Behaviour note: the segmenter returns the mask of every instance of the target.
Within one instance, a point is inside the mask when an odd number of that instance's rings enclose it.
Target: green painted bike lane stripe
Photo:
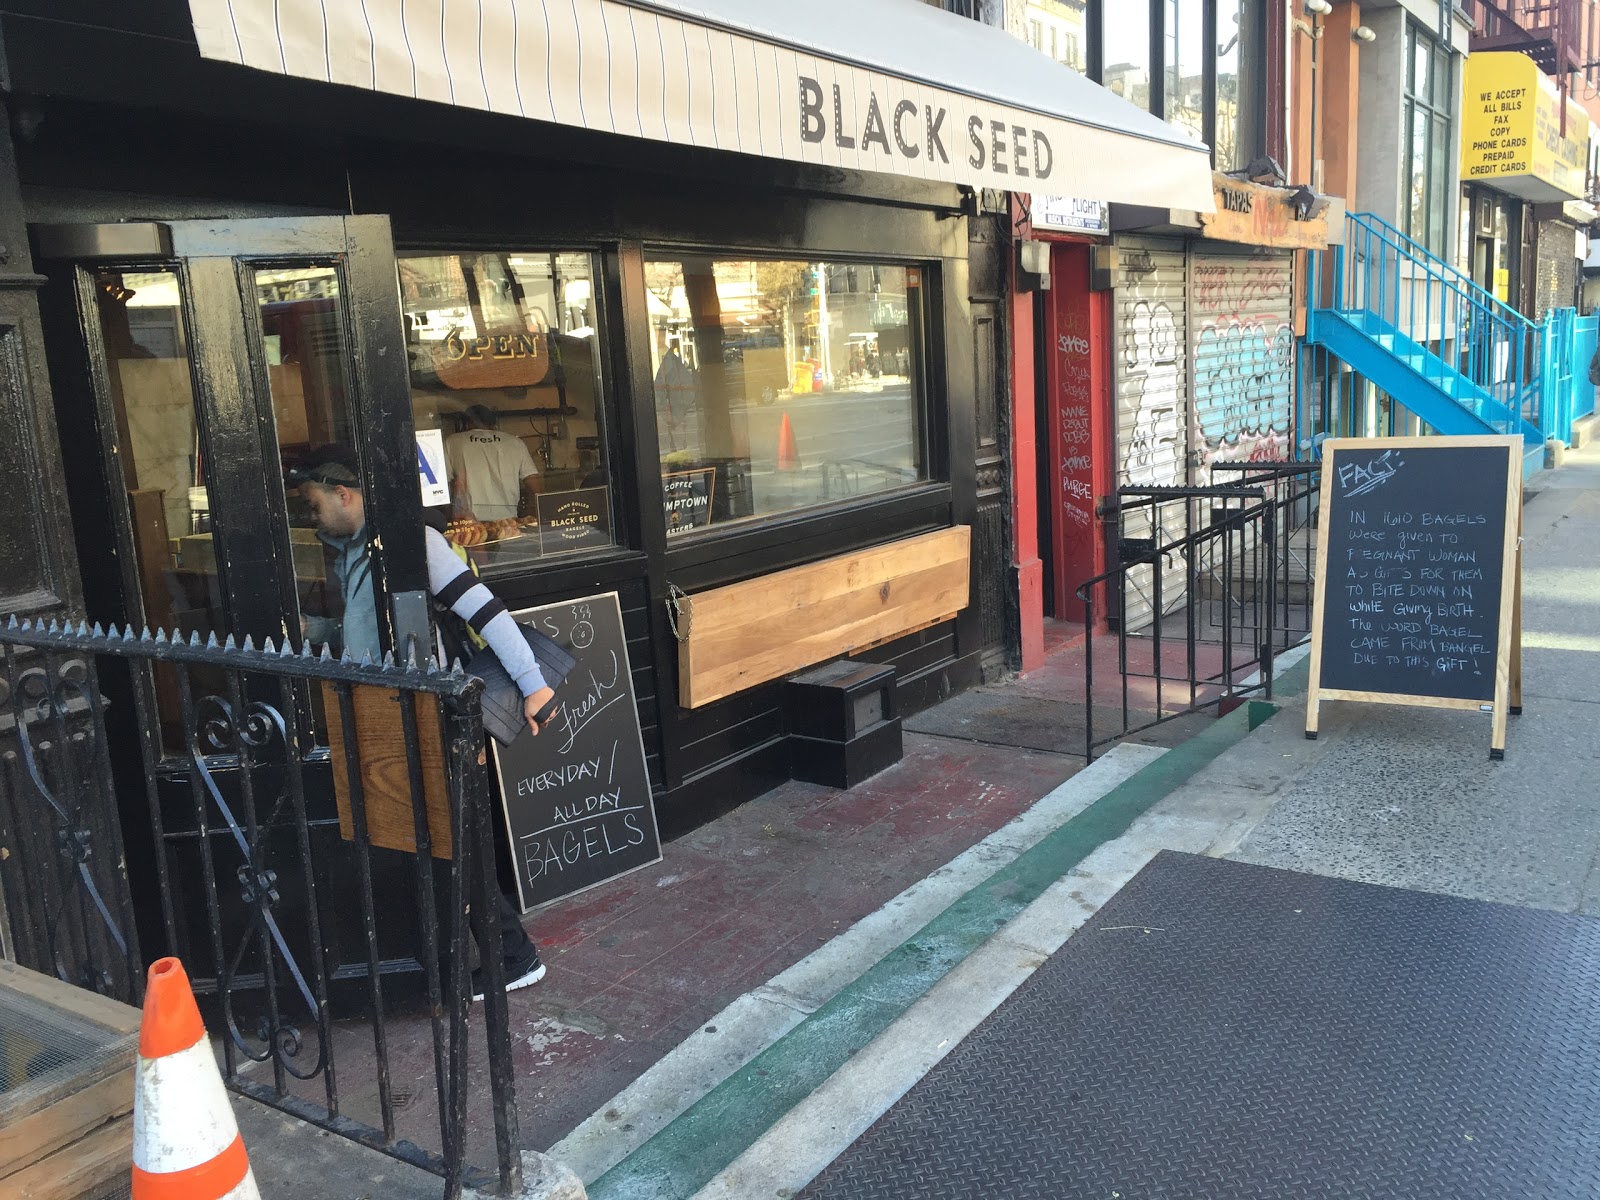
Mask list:
[[[592,1200],[683,1200],[698,1191],[781,1118],[872,1041],[953,968],[1098,847],[1126,832],[1137,818],[1271,715],[1275,706],[1253,700],[1125,780],[981,884],[973,888],[796,1027],[707,1094],[587,1189]]]

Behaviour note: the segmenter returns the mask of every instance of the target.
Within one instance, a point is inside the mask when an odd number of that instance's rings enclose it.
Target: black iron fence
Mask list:
[[[145,963],[170,952],[184,960],[220,1050],[226,1084],[243,1094],[441,1176],[447,1199],[468,1186],[520,1192],[521,1164],[502,962],[497,952],[483,954],[485,1046],[498,1169],[486,1172],[467,1165],[470,969],[473,942],[493,949],[496,880],[478,681],[457,669],[354,663],[266,645],[15,621],[0,628],[0,893],[18,962],[132,1003],[140,1002]],[[430,1024],[432,1057],[422,1088],[437,1107],[438,1150],[417,1145],[415,1123],[402,1134],[396,1113],[416,1105],[418,1064],[396,1071],[388,1039],[396,1019]]]
[[[1316,502],[1320,463],[1214,463],[1212,473],[1229,481],[1207,487],[1123,488],[1103,513],[1116,530],[1117,565],[1076,589],[1085,607],[1085,753],[1091,759],[1100,747],[1189,713],[1228,706],[1256,693],[1271,699],[1275,657],[1309,639]],[[1107,641],[1115,641],[1115,676],[1109,671]]]

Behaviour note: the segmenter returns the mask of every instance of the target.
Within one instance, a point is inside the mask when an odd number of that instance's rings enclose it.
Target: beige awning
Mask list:
[[[1213,205],[1209,153],[1186,135],[1002,32],[911,0],[189,0],[202,56],[271,72],[657,141],[995,189],[1070,195],[1086,199],[1210,212]]]

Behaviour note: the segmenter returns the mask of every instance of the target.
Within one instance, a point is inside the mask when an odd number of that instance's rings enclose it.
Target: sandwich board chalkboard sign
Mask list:
[[[1428,706],[1492,712],[1491,758],[1504,758],[1507,713],[1520,713],[1520,529],[1523,440],[1513,436],[1330,439],[1324,442],[1306,731],[1307,738],[1317,737],[1320,702],[1327,699]]]
[[[577,664],[557,692],[557,712],[536,737],[526,730],[509,746],[492,745],[521,905],[523,911],[660,860],[661,850],[618,598],[615,592],[516,611],[513,618],[548,635],[577,658]]]

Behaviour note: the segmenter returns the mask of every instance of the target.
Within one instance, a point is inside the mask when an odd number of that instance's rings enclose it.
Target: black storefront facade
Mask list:
[[[19,516],[0,540],[0,610],[298,642],[296,615],[317,615],[324,555],[282,474],[323,442],[349,443],[362,459],[384,646],[428,635],[418,433],[436,432],[435,450],[468,428],[468,408],[491,408],[502,432],[527,446],[538,479],[511,509],[449,507],[453,535],[513,610],[615,591],[622,614],[648,771],[662,833],[671,837],[792,777],[784,677],[691,690],[683,678],[695,596],[947,531],[970,529],[962,603],[940,619],[878,636],[859,656],[894,668],[897,710],[905,715],[1006,669],[1015,652],[1015,583],[1008,572],[1004,295],[1014,250],[996,204],[947,182],[672,145],[254,71],[200,57],[188,5],[15,0],[0,6],[10,124],[0,206],[6,241],[8,507]],[[108,685],[118,792],[143,797],[147,765]],[[932,107],[916,132],[889,107],[879,135],[922,150]],[[187,787],[176,757],[153,768],[171,793]],[[1003,149],[1013,170],[1036,145],[1007,131]],[[588,522],[583,538],[556,534],[573,512]],[[181,748],[182,730],[162,728],[153,739]]]

